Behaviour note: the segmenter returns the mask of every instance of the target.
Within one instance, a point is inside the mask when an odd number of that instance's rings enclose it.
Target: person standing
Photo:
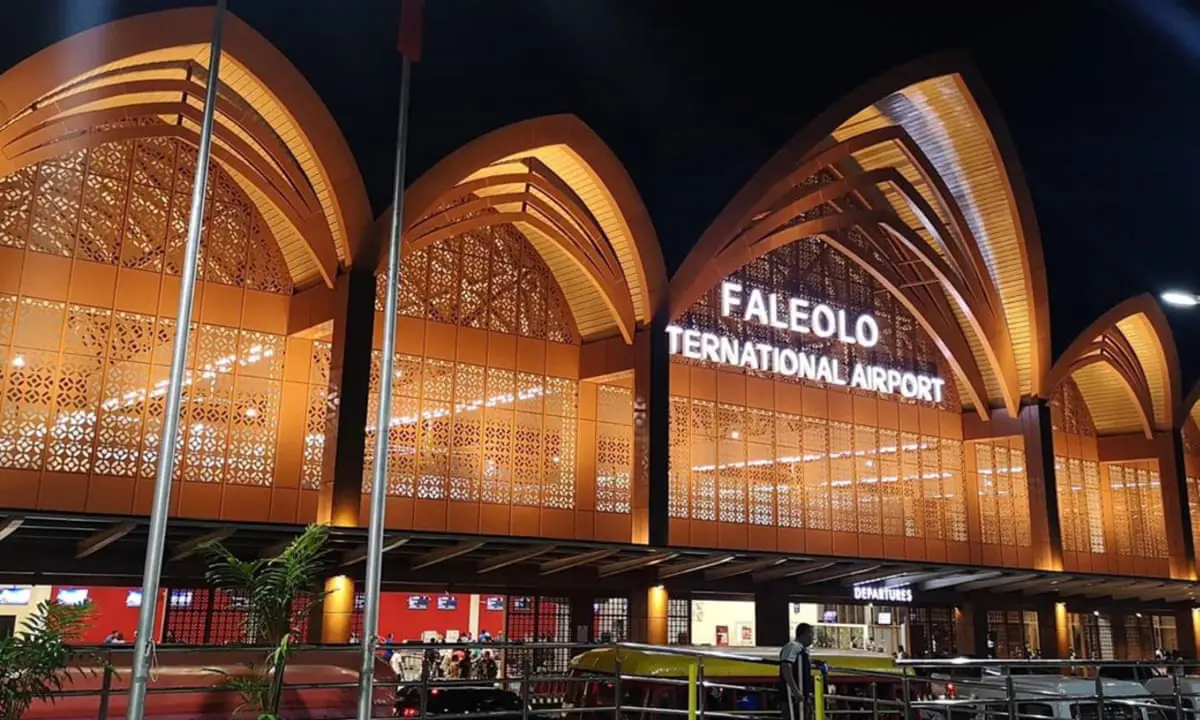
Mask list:
[[[814,629],[809,623],[801,623],[796,626],[794,639],[782,647],[779,655],[780,665],[782,708],[783,720],[813,720],[813,696],[814,692],[810,649],[814,639]]]

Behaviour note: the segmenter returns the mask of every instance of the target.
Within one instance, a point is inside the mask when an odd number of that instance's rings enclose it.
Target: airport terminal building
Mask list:
[[[270,550],[309,522],[331,523],[341,557],[312,639],[343,641],[362,627],[356,602],[375,444],[388,443],[385,589],[406,596],[384,620],[424,631],[547,635],[565,641],[606,637],[732,645],[780,643],[794,621],[816,623],[821,644],[924,654],[976,653],[1143,657],[1159,646],[1195,656],[1200,439],[1168,324],[1154,298],[1137,296],[1111,309],[1053,358],[1040,235],[1015,150],[978,74],[956,56],[928,58],[869,82],[796,134],[722,209],[679,267],[668,273],[651,218],[622,162],[584,122],[569,114],[531,118],[478,137],[411,182],[406,197],[395,376],[380,378],[385,237],[392,211],[373,209],[338,123],[290,61],[244,22],[228,19],[174,492],[164,622],[175,637],[214,642],[230,609],[204,587],[195,548],[214,537],[248,553]],[[211,9],[186,9],[120,19],[51,45],[0,76],[0,544],[10,608],[60,590],[137,591],[156,464],[206,70]],[[380,383],[393,383],[392,419],[374,426]]]

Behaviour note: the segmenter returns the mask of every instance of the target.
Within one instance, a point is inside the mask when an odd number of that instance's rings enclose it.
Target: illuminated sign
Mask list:
[[[937,403],[942,401],[945,380],[923,374],[896,370],[863,363],[855,363],[852,368],[842,367],[838,359],[750,340],[745,341],[714,333],[672,325],[667,328],[670,352],[692,359],[860,389],[886,394],[898,394],[905,398]],[[720,286],[721,315],[764,326],[865,348],[875,347],[880,340],[880,330],[875,318],[867,313],[853,317],[844,310],[822,303],[813,304],[803,298],[782,298],[777,294],[751,289],[747,292],[741,284],[725,280]]]
[[[853,587],[853,595],[855,600],[874,602],[909,603],[913,602],[913,593],[910,587],[893,587],[873,585],[858,585]]]
[[[143,597],[143,593],[141,589],[137,589],[135,590],[128,590],[125,602],[126,607],[131,608],[141,608]]]
[[[31,599],[31,588],[27,587],[10,587],[8,588],[0,588],[0,605],[13,606],[21,606],[28,605]]]
[[[85,588],[65,588],[58,591],[56,596],[57,604],[71,606],[78,606],[83,605],[88,602],[89,591]]]

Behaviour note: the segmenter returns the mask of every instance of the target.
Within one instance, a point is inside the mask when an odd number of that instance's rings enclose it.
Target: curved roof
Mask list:
[[[604,142],[575,115],[556,115],[532,119],[495,130],[458,149],[418,179],[405,194],[405,252],[411,252],[437,240],[480,225],[511,223],[525,234],[542,255],[562,289],[584,341],[621,334],[630,343],[637,328],[648,326],[667,284],[661,252],[649,216],[628,174]],[[390,221],[390,209],[378,224],[380,247]]]
[[[1048,377],[1048,387],[1053,389],[1068,378],[1074,378],[1099,435],[1142,432],[1149,438],[1155,431],[1168,431],[1182,420],[1178,357],[1172,333],[1160,306],[1152,296],[1143,294],[1122,302],[1100,317],[1079,336],[1057,360]]]
[[[1014,414],[1022,396],[1040,394],[1048,349],[1048,320],[1040,243],[1024,185],[1002,125],[975,97],[986,94],[967,63],[958,56],[938,56],[896,70],[851,94],[783,148],[727,207],[701,239],[672,281],[670,312],[676,318],[720,278],[783,243],[817,235],[848,255],[895,295],[940,348],[954,370],[964,403],[986,417],[990,408],[1004,406]]]
[[[0,175],[86,146],[145,136],[170,136],[197,143],[208,70],[213,10],[193,8],[142,15],[105,24],[58,42],[0,75],[0,93],[8,115],[0,115]],[[369,206],[358,168],[331,115],[303,77],[277,49],[234,15],[225,18],[213,155],[254,201],[277,239],[295,283],[301,287],[321,282],[329,285],[370,222]]]

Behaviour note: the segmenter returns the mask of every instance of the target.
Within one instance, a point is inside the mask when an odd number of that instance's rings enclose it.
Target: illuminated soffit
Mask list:
[[[1029,307],[1022,244],[1016,222],[1014,198],[992,137],[959,75],[947,75],[918,82],[888,96],[851,117],[832,134],[840,142],[874,129],[897,125],[903,128],[923,151],[949,189],[976,241],[985,266],[997,288],[1008,326],[1021,394],[1032,392],[1032,333],[1034,329],[1033,307]],[[886,142],[856,153],[852,157],[865,170],[888,167],[896,167],[932,207],[945,225],[951,220],[917,169],[898,145]],[[900,217],[940,254],[942,250],[899,194],[891,186],[883,188],[883,194]],[[984,382],[993,401],[1001,397],[998,378],[988,368],[981,340],[974,332],[966,332],[968,343],[984,374]],[[960,327],[968,327],[957,305],[952,305]],[[959,386],[961,397],[968,397],[960,381]]]
[[[229,53],[221,55],[220,96],[232,110],[217,112],[217,125],[236,140],[215,139],[214,146],[228,151],[251,166],[270,171],[271,187],[287,198],[296,198],[301,207],[292,207],[291,218],[239,166],[221,162],[263,214],[278,242],[295,284],[300,288],[321,282],[322,270],[302,233],[318,232],[331,237],[337,263],[345,264],[347,253],[347,232],[335,207],[330,183],[319,167],[312,144],[277,98]],[[124,110],[125,116],[136,117],[140,106],[181,102],[181,92],[156,90],[151,83],[161,81],[205,83],[209,44],[194,44],[138,54],[96,68],[47,93],[31,107],[13,115],[0,131],[28,120],[33,113],[52,105],[63,109],[52,117],[56,122],[89,112]],[[187,105],[196,112],[195,118],[176,113],[149,115],[169,124],[178,124],[198,134],[202,95],[188,95]],[[322,228],[296,219],[315,214],[323,218]],[[242,148],[232,146],[239,140]]]

